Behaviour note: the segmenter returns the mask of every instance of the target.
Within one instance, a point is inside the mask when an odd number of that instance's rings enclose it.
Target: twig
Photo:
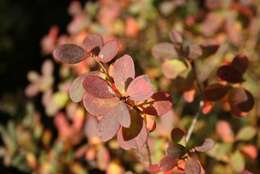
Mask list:
[[[151,151],[148,143],[148,139],[147,139],[145,144],[147,152],[148,152],[148,158],[149,166],[153,165],[152,164],[151,155]]]

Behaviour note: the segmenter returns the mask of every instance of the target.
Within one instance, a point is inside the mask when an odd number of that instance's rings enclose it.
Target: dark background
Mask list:
[[[67,11],[70,1],[71,0],[0,0],[0,77],[1,81],[0,90],[0,98],[5,94],[17,95],[15,93],[21,92],[28,83],[26,76],[27,72],[31,70],[35,70],[39,71],[42,63],[44,59],[41,54],[40,43],[42,37],[48,33],[49,29],[52,25],[58,25],[61,32],[66,32],[66,27],[71,19]],[[7,174],[20,174],[20,172],[13,168],[5,168],[0,160],[0,173]],[[83,5],[86,1],[81,1]],[[2,122],[3,116],[0,120]]]

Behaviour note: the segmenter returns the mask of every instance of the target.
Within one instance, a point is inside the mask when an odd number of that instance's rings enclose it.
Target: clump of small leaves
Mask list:
[[[75,79],[70,88],[69,95],[74,102],[78,102],[82,101],[85,108],[89,114],[86,125],[86,130],[90,131],[92,135],[99,137],[103,142],[112,139],[116,134],[119,145],[125,149],[140,149],[144,147],[147,142],[148,134],[156,126],[148,126],[152,123],[147,121],[147,114],[157,116],[162,116],[172,109],[171,97],[168,93],[162,92],[155,92],[150,80],[147,75],[136,76],[134,62],[130,55],[124,55],[120,57],[112,63],[109,63],[118,56],[119,48],[119,43],[115,40],[111,40],[104,43],[103,39],[100,35],[94,34],[88,36],[83,42],[83,47],[73,44],[67,44],[59,46],[54,50],[53,55],[56,60],[68,64],[74,64],[89,58],[93,58],[99,66],[99,70],[82,75]],[[155,121],[151,124],[155,125]]]

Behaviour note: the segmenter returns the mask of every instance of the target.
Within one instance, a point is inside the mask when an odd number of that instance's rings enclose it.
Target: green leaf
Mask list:
[[[230,161],[230,163],[234,171],[236,171],[238,173],[242,172],[244,170],[245,166],[245,160],[242,154],[238,151],[234,152],[231,156]]]
[[[255,128],[250,126],[245,126],[247,127],[242,127],[244,128],[240,129],[237,135],[237,138],[238,140],[247,141],[253,138],[256,134],[256,130]]]
[[[170,79],[174,79],[179,76],[184,77],[186,77],[189,71],[189,67],[182,61],[177,59],[174,59],[170,60],[166,60],[162,65],[162,71],[165,76]]]

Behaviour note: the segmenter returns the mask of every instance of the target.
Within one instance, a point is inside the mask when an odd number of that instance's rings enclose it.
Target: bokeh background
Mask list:
[[[137,74],[147,73],[157,90],[169,91],[172,95],[174,106],[173,110],[162,118],[157,118],[157,128],[151,136],[152,158],[155,163],[161,159],[170,140],[170,133],[173,127],[179,127],[187,131],[198,105],[194,90],[186,80],[166,77],[161,68],[165,58],[157,58],[153,51],[154,46],[161,42],[170,42],[169,33],[174,29],[182,32],[189,42],[200,44],[214,43],[220,45],[220,51],[213,56],[199,60],[200,67],[199,71],[200,77],[206,84],[216,81],[216,71],[219,66],[230,61],[237,53],[245,53],[249,58],[250,65],[244,77],[245,81],[240,85],[250,91],[254,97],[255,107],[244,117],[237,118],[230,110],[223,101],[217,104],[217,108],[201,117],[191,139],[191,145],[198,145],[207,137],[213,138],[216,142],[216,146],[212,151],[198,155],[207,174],[232,174],[238,173],[245,174],[249,171],[256,174],[260,173],[260,162],[258,153],[260,145],[259,108],[259,74],[260,2],[256,0],[131,0],[111,0],[89,1],[64,0],[60,1],[46,0],[0,0],[0,77],[1,81],[0,90],[0,173],[9,174],[17,173],[26,174],[32,173],[39,174],[56,174],[69,173],[76,174],[99,173],[117,174],[146,173],[143,166],[132,151],[125,151],[119,148],[115,139],[105,144],[92,138],[85,125],[87,118],[87,114],[81,104],[73,104],[68,97],[68,88],[75,77],[96,68],[94,63],[89,60],[74,66],[62,65],[52,59],[52,51],[58,45],[65,43],[71,43],[82,44],[82,40],[90,33],[98,33],[104,36],[105,40],[114,39],[120,40],[122,52],[126,52],[134,58]],[[166,56],[173,54],[165,52]]]

